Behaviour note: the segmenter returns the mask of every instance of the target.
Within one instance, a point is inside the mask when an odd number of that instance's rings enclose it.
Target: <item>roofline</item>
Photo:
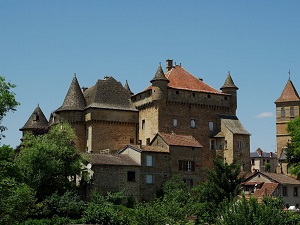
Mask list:
[[[142,153],[142,150],[135,147],[129,144],[125,146],[115,154],[118,155],[123,152],[128,148],[131,148],[136,151],[140,153]]]

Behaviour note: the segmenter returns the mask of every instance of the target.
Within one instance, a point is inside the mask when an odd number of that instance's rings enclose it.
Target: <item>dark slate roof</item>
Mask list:
[[[167,145],[171,146],[175,146],[192,147],[203,147],[193,136],[189,135],[183,135],[172,133],[158,133],[156,136],[158,136],[158,135],[165,141]],[[155,137],[154,138],[152,141],[155,139]]]
[[[236,88],[234,89],[238,90],[238,88],[234,83],[230,74],[230,72],[228,72],[228,74],[224,84],[221,88],[221,90],[225,88]]]
[[[287,158],[286,153],[286,149],[283,149],[283,151],[281,153],[279,160],[286,160]]]
[[[165,81],[170,82],[165,76],[162,68],[161,65],[159,65],[156,73],[154,77],[151,81],[152,82],[157,80],[161,80]]]
[[[139,164],[133,160],[130,156],[126,155],[121,155],[123,154],[118,155],[102,154],[86,154],[85,158],[86,158],[87,162],[88,160],[91,164],[96,165],[107,165],[126,166],[140,166],[140,164]]]
[[[239,134],[250,135],[250,134],[243,126],[236,116],[226,115],[219,115],[219,119],[220,118],[222,123],[234,134]]]
[[[270,155],[270,153],[264,152],[262,152],[262,156],[259,155],[258,152],[251,152],[250,154],[250,158],[271,158]],[[277,158],[277,154],[276,153],[272,153],[272,158]]]
[[[280,102],[285,102],[296,101],[300,101],[300,99],[296,89],[291,80],[289,79],[286,84],[286,85],[283,90],[281,95],[275,102],[275,103]]]
[[[276,182],[281,184],[285,184],[300,185],[300,180],[297,180],[284,174],[278,173],[261,172],[257,172],[248,178],[243,182],[247,182],[252,180],[251,179],[257,176],[263,176],[269,180],[271,182],[267,182],[269,183]],[[266,181],[265,183],[267,183]]]
[[[130,94],[131,95],[135,94],[131,91],[131,90],[129,86],[127,79],[126,82],[124,86],[124,87]]]
[[[74,77],[72,81],[70,86],[63,103],[61,107],[55,111],[74,110],[84,110],[85,106],[86,106],[86,102],[80,87],[78,81],[76,77],[76,75],[74,75]]]
[[[48,127],[48,122],[44,114],[39,106],[40,105],[38,105],[33,112],[25,124],[22,128],[20,128],[21,131],[29,129],[47,129]]]
[[[123,87],[121,83],[117,81],[112,77],[106,77],[102,80],[98,80],[95,85],[89,88],[84,91],[84,95],[87,104],[86,108],[97,108],[114,109],[125,110],[138,111],[133,105],[131,101],[131,94]]]
[[[154,146],[144,145],[141,146],[137,145],[127,145],[119,151],[118,152],[117,154],[120,154],[127,149],[130,148],[136,151],[141,153],[142,152],[148,152],[165,153],[169,153],[169,150],[167,149],[162,148],[158,146]]]

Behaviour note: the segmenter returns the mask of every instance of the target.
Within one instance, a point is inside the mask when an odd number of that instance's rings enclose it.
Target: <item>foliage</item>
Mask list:
[[[271,172],[271,164],[267,162],[267,163],[264,164],[265,170],[267,172]]]
[[[193,198],[196,205],[194,207],[195,212],[198,216],[198,220],[203,220],[207,222],[214,222],[216,212],[220,203],[225,199],[229,199],[237,195],[241,192],[240,185],[243,179],[241,175],[240,165],[235,163],[229,164],[225,162],[220,158],[215,158],[214,161],[214,168],[206,172],[206,181],[200,184],[193,188],[192,193]]]
[[[0,168],[1,166],[0,175],[0,224],[14,224],[22,220],[29,214],[30,210],[30,206],[34,204],[35,200],[34,195],[34,191],[30,187],[25,184],[21,182],[22,177],[16,168],[16,165],[14,161],[14,150],[8,146],[2,146],[0,149]]]
[[[300,117],[297,118],[289,122],[288,125],[287,130],[290,136],[291,136],[291,140],[288,144],[288,149],[287,147],[286,153],[287,159],[290,165],[290,169],[291,173],[297,175],[298,178],[300,178]]]
[[[62,195],[60,195],[56,192],[49,196],[42,202],[43,208],[43,217],[47,217],[50,218],[54,216],[55,215],[62,217],[74,218],[78,218],[81,216],[84,209],[84,203],[77,194],[73,191],[67,191]]]
[[[20,104],[15,100],[15,93],[11,91],[11,89],[16,87],[15,85],[9,82],[6,82],[4,77],[0,76],[0,141],[2,137],[5,137],[2,132],[6,130],[6,127],[1,125],[1,123],[4,117],[10,111],[14,111],[16,110],[16,106]]]
[[[274,199],[267,197],[263,199],[262,203],[258,203],[257,198],[250,198],[248,201],[244,196],[244,198],[231,201],[227,199],[224,200],[221,205],[219,215],[216,221],[216,225],[235,225],[254,224],[258,225],[273,224],[281,225],[290,224],[299,224],[299,215],[298,220],[291,214],[288,212],[284,212],[283,207],[283,203],[282,199]]]
[[[41,135],[25,134],[20,152],[17,158],[18,167],[24,175],[25,181],[28,184],[37,192],[37,199],[42,200],[54,193],[63,194],[65,191],[70,190],[74,187],[74,182],[70,182],[70,178],[80,173],[81,169],[81,157],[79,153],[76,149],[72,141],[75,137],[74,132],[70,125],[66,124],[60,124],[51,128],[48,134]]]

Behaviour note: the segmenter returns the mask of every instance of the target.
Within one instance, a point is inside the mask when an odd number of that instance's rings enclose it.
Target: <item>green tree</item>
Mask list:
[[[24,175],[24,181],[36,191],[36,195],[40,202],[48,196],[56,192],[61,195],[68,190],[70,190],[75,187],[74,183],[69,179],[81,173],[81,161],[82,159],[80,154],[76,149],[72,141],[76,138],[73,130],[69,124],[58,124],[50,129],[49,133],[42,135],[38,135],[28,134],[24,136],[21,149],[17,159],[18,166],[20,170]]]
[[[0,76],[0,140],[4,137],[3,133],[7,128],[1,124],[4,117],[9,111],[14,111],[16,110],[16,106],[20,104],[15,100],[15,93],[10,90],[16,87],[15,85],[10,83],[11,82],[6,82],[4,77],[2,76]]]
[[[198,220],[203,220],[207,222],[213,222],[215,218],[217,209],[220,203],[225,199],[229,199],[240,194],[241,190],[240,185],[243,180],[243,176],[241,176],[241,169],[240,165],[235,163],[229,164],[225,162],[220,158],[216,158],[214,161],[214,168],[206,172],[206,181],[200,184],[193,188],[192,193],[193,198],[196,205],[195,212],[198,216]]]
[[[23,220],[29,215],[31,206],[34,204],[35,200],[34,196],[35,194],[34,190],[27,185],[22,182],[22,176],[19,172],[16,165],[14,160],[15,156],[14,150],[8,146],[2,146],[0,149],[0,212],[0,224],[15,224]]]
[[[297,214],[294,215],[289,212],[284,212],[284,207],[282,199],[273,198],[267,197],[263,199],[262,203],[258,203],[257,198],[250,198],[248,201],[243,195],[243,199],[237,199],[230,201],[227,199],[222,202],[218,214],[215,225],[241,225],[248,224],[263,225],[268,224],[289,225],[299,224],[300,218]]]
[[[271,164],[267,162],[267,163],[264,164],[265,170],[266,172],[270,172],[271,170]]]
[[[286,153],[287,159],[290,165],[290,172],[298,177],[299,180],[300,176],[300,117],[297,118],[293,120],[288,123],[287,130],[291,138],[290,142],[288,143],[288,147],[286,151]]]

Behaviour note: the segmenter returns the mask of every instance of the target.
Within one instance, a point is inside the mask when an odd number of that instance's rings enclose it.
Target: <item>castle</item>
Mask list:
[[[216,90],[191,74],[180,65],[174,65],[172,60],[166,60],[166,71],[165,74],[160,64],[154,76],[150,81],[152,83],[142,91],[136,94],[132,93],[127,82],[124,86],[112,77],[106,77],[102,80],[98,80],[95,85],[89,88],[81,88],[75,75],[73,79],[62,105],[51,114],[48,122],[39,106],[34,111],[21,130],[23,134],[29,131],[38,134],[45,132],[54,124],[64,121],[70,122],[78,138],[74,141],[76,146],[82,153],[86,153],[93,174],[94,187],[104,192],[123,190],[128,194],[144,199],[149,199],[160,188],[162,183],[171,176],[180,175],[186,184],[192,186],[204,180],[204,170],[213,167],[212,159],[219,156],[229,163],[236,161],[241,164],[243,171],[250,171],[250,136],[236,116],[237,104],[237,88],[229,72],[220,91]]]

